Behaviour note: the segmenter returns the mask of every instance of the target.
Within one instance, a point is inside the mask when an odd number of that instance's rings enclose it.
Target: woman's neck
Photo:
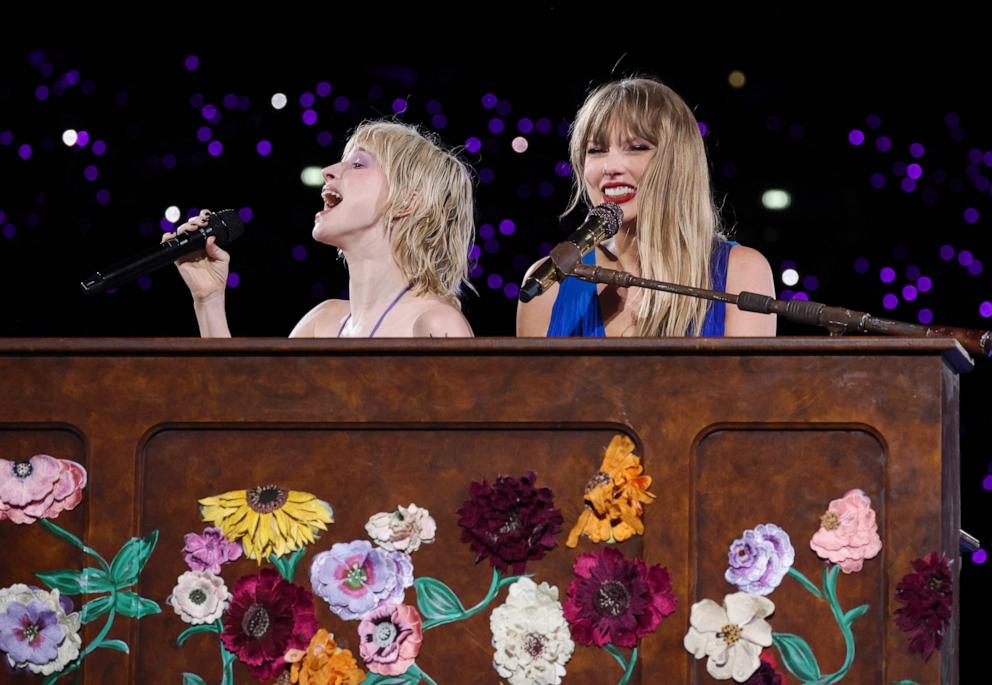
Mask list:
[[[385,259],[381,254],[374,257],[367,257],[345,253],[349,274],[350,328],[354,330],[364,330],[372,327],[386,309],[409,284],[398,266],[387,252]]]

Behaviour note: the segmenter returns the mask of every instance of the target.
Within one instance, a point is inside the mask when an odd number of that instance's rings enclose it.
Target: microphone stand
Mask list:
[[[743,311],[778,315],[792,322],[825,327],[833,337],[853,332],[912,337],[954,337],[971,355],[987,357],[992,356],[992,331],[966,328],[939,326],[925,326],[876,317],[871,314],[804,300],[782,300],[746,291],[736,295],[641,278],[626,272],[584,264],[579,260],[563,259],[558,262],[559,269],[566,274],[586,281],[625,287],[633,286],[733,304]]]
[[[992,356],[992,332],[975,329],[918,325],[875,317],[870,314],[810,301],[798,300],[785,301],[746,291],[737,295],[641,278],[626,272],[585,264],[569,253],[555,263],[561,272],[585,281],[625,287],[634,286],[732,304],[744,311],[779,315],[790,321],[825,327],[833,337],[850,332],[857,332],[910,337],[953,337],[970,353],[981,356]],[[980,547],[980,542],[961,528],[959,534],[959,546],[962,551],[973,552]]]

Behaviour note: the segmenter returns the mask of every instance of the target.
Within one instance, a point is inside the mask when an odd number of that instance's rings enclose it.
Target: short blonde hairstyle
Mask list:
[[[637,228],[637,238],[641,275],[646,278],[708,289],[712,288],[711,261],[716,241],[721,238],[719,214],[713,199],[704,143],[696,119],[685,101],[668,86],[651,78],[630,78],[604,84],[591,92],[577,114],[571,133],[570,158],[575,175],[574,193],[566,213],[575,209],[580,202],[590,203],[584,183],[586,150],[589,143],[606,144],[613,129],[648,140],[657,148],[640,183]],[[638,336],[674,336],[699,335],[709,306],[707,300],[648,290],[641,301],[636,330]]]
[[[434,294],[458,306],[463,286],[473,290],[469,279],[469,253],[475,233],[473,182],[467,166],[452,152],[444,149],[434,135],[419,131],[415,126],[389,121],[371,121],[360,124],[348,141],[344,153],[345,158],[356,148],[364,148],[374,155],[382,167],[387,183],[387,196],[385,208],[385,226],[394,259],[416,294]]]

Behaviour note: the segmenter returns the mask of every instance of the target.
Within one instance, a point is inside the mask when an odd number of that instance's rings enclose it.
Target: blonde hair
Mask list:
[[[721,238],[719,214],[713,200],[704,144],[696,119],[686,103],[673,90],[656,80],[645,78],[630,78],[604,84],[591,92],[577,114],[571,133],[570,157],[575,176],[575,187],[567,213],[575,209],[581,201],[590,204],[584,181],[585,160],[588,143],[605,144],[616,126],[625,134],[642,138],[652,143],[656,150],[639,184],[637,228],[637,243],[641,276],[706,289],[712,288],[711,259],[716,240]],[[698,335],[710,304],[706,300],[648,290],[641,302],[637,320],[636,336],[673,336]]]
[[[434,294],[458,306],[463,286],[474,289],[469,281],[469,252],[475,232],[474,216],[473,183],[467,167],[455,154],[444,149],[433,135],[420,132],[416,127],[395,122],[373,121],[360,124],[348,141],[344,153],[345,158],[356,148],[362,147],[374,155],[382,167],[387,183],[387,197],[385,207],[385,228],[394,259],[416,294]]]

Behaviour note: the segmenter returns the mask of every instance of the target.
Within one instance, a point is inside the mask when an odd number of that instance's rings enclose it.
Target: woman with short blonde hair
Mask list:
[[[460,310],[459,296],[468,286],[468,256],[474,233],[473,181],[465,164],[433,138],[408,125],[384,120],[360,124],[347,143],[341,161],[323,168],[322,209],[316,213],[312,234],[315,241],[337,247],[349,270],[349,300],[327,300],[312,308],[293,329],[290,337],[471,337],[472,330]],[[205,250],[176,262],[192,294],[202,337],[230,337],[223,303],[230,256],[209,239]],[[210,212],[206,210],[177,231],[196,230],[206,224]]]

